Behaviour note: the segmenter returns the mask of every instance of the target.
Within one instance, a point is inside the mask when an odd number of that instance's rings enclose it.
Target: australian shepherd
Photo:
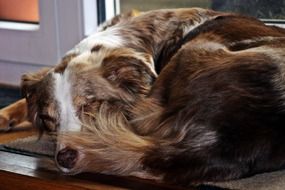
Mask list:
[[[51,69],[23,76],[22,87],[28,107],[29,119],[38,127],[44,131],[57,133],[57,145],[55,160],[59,169],[64,173],[75,174],[84,171],[126,176],[134,176],[181,185],[209,181],[218,181],[241,178],[263,172],[277,170],[285,166],[285,30],[274,26],[268,26],[256,19],[250,17],[197,8],[150,11],[121,21],[86,38],[66,54],[61,63]]]

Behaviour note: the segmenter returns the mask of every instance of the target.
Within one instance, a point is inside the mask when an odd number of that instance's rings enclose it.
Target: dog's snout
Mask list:
[[[59,166],[68,169],[73,169],[77,161],[78,157],[78,152],[75,150],[68,147],[65,148],[61,150],[57,153],[56,160]]]

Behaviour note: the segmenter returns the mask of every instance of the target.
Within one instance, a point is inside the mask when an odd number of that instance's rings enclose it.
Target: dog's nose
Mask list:
[[[73,169],[77,161],[78,156],[78,152],[75,150],[68,147],[65,148],[61,150],[57,153],[56,160],[59,166],[68,169]]]

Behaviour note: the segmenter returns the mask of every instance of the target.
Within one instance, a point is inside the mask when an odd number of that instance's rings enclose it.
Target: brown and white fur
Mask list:
[[[206,181],[219,181],[239,178],[284,167],[285,161],[285,109],[284,101],[285,87],[284,79],[285,45],[285,31],[279,28],[265,25],[261,22],[252,18],[232,14],[216,12],[197,8],[181,9],[152,11],[119,23],[84,40],[68,53],[62,64],[46,73],[38,80],[28,75],[23,77],[23,90],[26,94],[30,112],[36,124],[47,131],[56,131],[58,135],[58,145],[55,160],[61,171],[71,174],[87,171],[118,175],[129,175],[158,180],[181,185]]]

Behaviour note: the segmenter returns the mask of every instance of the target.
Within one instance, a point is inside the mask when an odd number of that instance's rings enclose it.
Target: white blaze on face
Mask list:
[[[72,95],[71,84],[69,76],[71,76],[70,75],[67,69],[63,74],[56,73],[52,73],[55,80],[54,92],[55,98],[58,104],[60,116],[60,125],[59,130],[60,132],[67,131],[79,131],[81,130],[81,126],[79,118],[76,115],[76,111],[73,104]]]

